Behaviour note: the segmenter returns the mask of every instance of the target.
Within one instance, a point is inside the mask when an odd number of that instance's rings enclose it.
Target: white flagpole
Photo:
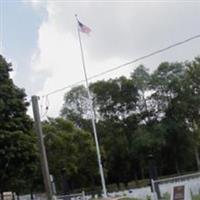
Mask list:
[[[81,53],[82,63],[85,79],[86,85],[88,96],[90,108],[92,115],[92,123],[94,136],[95,140],[97,156],[99,168],[100,175],[101,177],[101,181],[103,192],[104,199],[105,198],[107,198],[107,193],[105,181],[103,168],[102,165],[100,150],[99,145],[97,134],[96,128],[95,117],[94,110],[92,102],[91,94],[90,93],[88,81],[86,69],[85,65],[85,61],[83,49],[82,44],[80,32],[79,28],[78,30],[78,34],[80,46]],[[75,16],[78,23],[78,19],[76,14]]]

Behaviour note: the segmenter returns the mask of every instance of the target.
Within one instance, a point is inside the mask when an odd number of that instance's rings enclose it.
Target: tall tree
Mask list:
[[[32,128],[32,121],[26,113],[28,104],[24,90],[19,88],[15,85],[10,77],[9,73],[12,69],[10,63],[7,63],[5,59],[0,54],[0,123],[0,185],[1,191],[8,191],[12,190],[18,192],[25,190],[29,185],[31,188],[32,182],[32,178],[29,174],[34,174],[37,167],[35,164],[37,158],[36,154],[37,150],[35,144],[35,138],[31,132]]]
[[[44,131],[45,137],[45,142],[50,169],[50,173],[54,174],[57,184],[58,188],[62,188],[61,184],[64,177],[67,181],[68,187],[68,192],[75,188],[78,189],[84,187],[93,185],[96,179],[98,172],[95,147],[92,139],[91,134],[80,129],[75,127],[71,122],[62,118],[57,118],[55,119],[50,119],[43,124]]]
[[[64,98],[64,102],[63,106],[61,110],[61,116],[65,118],[66,119],[70,120],[76,124],[79,128],[82,128],[86,130],[92,130],[91,123],[89,119],[91,116],[89,103],[88,96],[86,88],[82,85],[81,85],[71,89],[68,93],[65,94]]]
[[[148,93],[150,93],[150,74],[149,74],[147,69],[142,65],[141,65],[137,67],[131,75],[133,82],[137,88],[138,90],[139,97],[137,103],[137,105],[141,119],[141,121],[147,122],[150,121],[150,111],[148,103]]]
[[[90,89],[93,97],[97,119],[97,127],[100,143],[105,152],[105,159],[103,163],[107,170],[108,179],[107,182],[112,183],[126,182],[130,179],[141,177],[145,178],[148,174],[147,163],[147,158],[148,154],[153,154],[158,164],[159,175],[165,175],[175,173],[179,173],[195,169],[195,159],[198,169],[200,165],[199,152],[200,148],[199,133],[199,105],[200,97],[199,88],[200,66],[199,68],[200,59],[196,58],[193,62],[179,63],[171,63],[165,62],[160,64],[156,70],[150,75],[145,67],[141,65],[132,73],[130,78],[123,77],[112,79],[105,81],[98,81],[90,85]],[[85,119],[88,112],[87,103],[80,103],[84,98],[84,92],[78,92],[83,89],[73,89],[66,97],[71,101],[66,101],[66,105],[75,113],[79,113],[80,118],[75,118],[75,123],[80,122],[80,119]],[[81,109],[77,112],[79,105],[86,110]],[[86,124],[83,120],[81,124]]]
[[[173,63],[163,62],[165,63],[161,63],[151,76],[150,87],[150,88],[153,92],[151,95],[151,105],[153,116],[156,120],[160,120],[164,115],[165,117],[165,111],[168,107],[168,106],[172,99],[176,97],[181,85],[181,81],[184,75],[185,71],[185,65],[181,63]]]
[[[122,77],[114,79],[111,79],[107,81],[99,81],[95,83],[90,86],[92,93],[93,91],[96,109],[100,116],[100,119],[104,119],[113,117],[117,120],[121,120],[124,119],[131,114],[136,110],[136,103],[138,99],[138,92],[136,87],[135,86],[133,81],[127,78],[122,76]]]
[[[192,143],[193,147],[198,170],[200,170],[200,157],[199,153],[200,149],[200,108],[199,110],[200,98],[200,59],[198,56],[194,61],[190,62],[186,62],[187,69],[185,73],[185,75],[181,83],[183,83],[181,85],[179,94],[173,103],[174,103],[175,111],[180,113],[176,115],[179,116],[184,124],[186,129],[188,133],[189,138]]]
[[[111,182],[112,180],[119,185],[119,182],[127,183],[131,178],[131,174],[133,174],[131,169],[133,165],[132,162],[132,155],[130,154],[131,142],[132,136],[136,127],[138,123],[137,116],[137,108],[136,103],[138,100],[138,91],[134,84],[133,80],[129,79],[125,77],[119,77],[121,78],[111,79],[107,81],[99,81],[91,85],[91,89],[94,96],[96,109],[99,115],[98,130],[100,137],[100,141],[105,149],[107,161],[106,163],[108,167],[108,176]],[[119,149],[121,153],[119,155]]]
[[[188,124],[192,125],[191,126],[190,131],[192,134],[192,138],[194,147],[194,151],[197,165],[198,170],[200,171],[200,107],[199,109],[200,101],[200,57],[198,57],[193,61],[188,64],[188,68],[186,76],[186,82],[187,86],[186,95],[187,93],[189,99],[188,102],[187,107],[188,105],[188,111],[186,117]],[[189,94],[188,92],[189,89]]]

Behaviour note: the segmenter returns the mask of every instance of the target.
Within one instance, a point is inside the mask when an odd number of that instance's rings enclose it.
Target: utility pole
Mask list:
[[[40,159],[42,168],[43,178],[45,186],[46,194],[47,194],[47,198],[48,200],[52,200],[53,195],[51,185],[49,171],[47,159],[46,152],[44,144],[42,128],[39,111],[38,101],[38,97],[36,96],[32,96],[32,103],[33,113],[35,121],[35,128],[37,133],[38,139],[38,143],[40,154]]]

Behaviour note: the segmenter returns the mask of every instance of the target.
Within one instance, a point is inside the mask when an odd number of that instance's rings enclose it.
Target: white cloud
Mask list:
[[[55,28],[51,22],[46,22],[40,27],[39,32],[38,45],[38,49],[35,53],[32,60],[32,69],[38,73],[43,71],[47,71],[50,75],[46,79],[46,81],[43,87],[43,90],[38,93],[39,95],[43,95],[57,89],[78,81],[84,79],[79,45],[78,38],[73,36],[70,32],[67,33]],[[88,74],[90,76],[102,71],[102,66],[106,66],[110,67],[119,63],[125,62],[123,59],[117,58],[112,58],[101,62],[97,62],[91,58],[90,59],[86,49],[85,51]],[[64,94],[63,92],[49,97],[50,103],[51,104],[49,114],[51,116],[55,116],[59,111],[61,107]],[[82,39],[87,43],[90,38],[86,36]],[[114,72],[115,75],[120,74],[115,72]],[[36,77],[33,77],[32,83]]]
[[[21,1],[30,5],[34,8],[38,8],[45,4],[46,4],[46,0],[23,0]]]
[[[200,4],[178,3],[180,4],[142,3],[101,3],[97,2],[81,3],[76,3],[61,1],[47,1],[45,6],[49,15],[41,25],[38,31],[38,47],[33,56],[31,67],[38,75],[42,72],[46,72],[46,80],[42,90],[38,92],[39,96],[83,79],[83,73],[80,55],[80,51],[76,29],[76,22],[73,14],[78,13],[82,21],[92,28],[91,36],[82,35],[85,53],[88,75],[90,76],[106,70],[110,68],[131,60],[150,52],[191,36],[198,33],[199,29],[197,25],[200,20],[200,16],[199,12]],[[186,59],[192,59],[200,50],[200,43],[197,41],[191,44],[151,58],[143,62],[147,67],[154,68],[162,61],[183,61]],[[62,92],[49,97],[50,105],[48,114],[51,116],[57,116],[61,107],[64,93]],[[124,75],[128,75],[134,67],[128,67],[99,78],[106,78]],[[39,1],[34,2],[38,5]],[[32,84],[35,78],[33,77]]]

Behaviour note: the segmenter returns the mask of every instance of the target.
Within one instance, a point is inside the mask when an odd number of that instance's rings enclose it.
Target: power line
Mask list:
[[[74,83],[61,88],[55,90],[46,94],[47,95],[42,95],[45,96],[49,96],[56,93],[60,92],[69,88],[71,88],[84,82],[86,80],[82,80],[78,81]],[[90,79],[91,79],[91,77],[87,78]]]
[[[117,66],[108,70],[102,72],[89,77],[88,76],[88,80],[92,80],[93,79],[109,73],[117,70],[128,65],[132,64],[145,59],[151,57],[155,55],[163,52],[173,48],[189,42],[196,39],[200,38],[200,34],[193,36],[184,40],[173,44],[169,46],[155,51],[140,57],[133,60]],[[62,88],[57,89],[42,96],[47,96],[60,92],[69,88],[71,88],[75,86],[84,82],[85,82],[85,80],[81,80],[81,81],[76,82],[72,84],[66,86]]]

